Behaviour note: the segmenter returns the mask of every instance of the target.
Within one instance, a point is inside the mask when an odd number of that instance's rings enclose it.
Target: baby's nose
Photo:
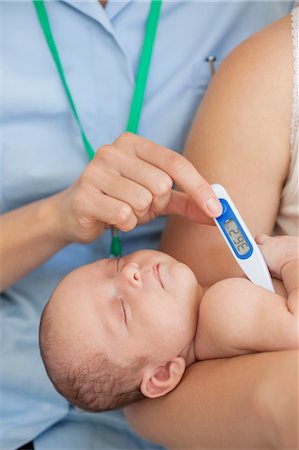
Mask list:
[[[130,285],[137,287],[142,285],[141,273],[138,264],[134,263],[130,263],[123,267],[121,274]]]

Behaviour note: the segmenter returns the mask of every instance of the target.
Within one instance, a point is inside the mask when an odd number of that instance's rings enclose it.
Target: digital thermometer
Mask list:
[[[214,219],[217,226],[225,240],[234,257],[249,280],[255,284],[274,292],[272,281],[269,271],[263,256],[259,248],[233,202],[223,186],[217,184],[213,184],[212,189],[218,197],[223,209],[221,216]]]

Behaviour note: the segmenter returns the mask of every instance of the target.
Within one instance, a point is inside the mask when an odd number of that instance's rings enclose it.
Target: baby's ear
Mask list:
[[[160,397],[164,395],[172,390],[177,386],[181,379],[184,373],[185,369],[185,360],[181,357],[177,357],[170,361],[169,361],[162,366],[156,367],[150,367],[146,368],[141,382],[140,389],[143,395],[149,398],[155,398]]]

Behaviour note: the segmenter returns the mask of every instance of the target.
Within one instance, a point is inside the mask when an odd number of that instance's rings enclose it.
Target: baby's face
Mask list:
[[[185,265],[163,253],[150,250],[143,250],[118,259],[106,259],[81,267],[70,274],[63,280],[55,291],[51,300],[52,313],[55,317],[55,331],[59,344],[67,347],[71,353],[78,355],[88,348],[103,350],[115,363],[126,364],[140,356],[148,356],[158,362],[166,360],[176,356],[188,346],[192,340],[195,332],[198,312],[198,283],[192,271]]]

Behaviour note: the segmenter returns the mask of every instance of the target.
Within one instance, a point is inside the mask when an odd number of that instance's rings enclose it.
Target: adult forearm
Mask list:
[[[4,214],[0,218],[0,290],[2,291],[7,287],[40,265],[48,259],[60,249],[67,244],[67,240],[63,236],[59,229],[58,208],[59,194],[46,199],[32,203]]]
[[[169,395],[160,399],[140,402],[127,408],[127,416],[134,430],[144,437],[171,449],[250,449],[295,449],[298,445],[298,358],[297,352],[275,352],[248,355],[220,360],[205,361],[191,366],[179,386]]]

